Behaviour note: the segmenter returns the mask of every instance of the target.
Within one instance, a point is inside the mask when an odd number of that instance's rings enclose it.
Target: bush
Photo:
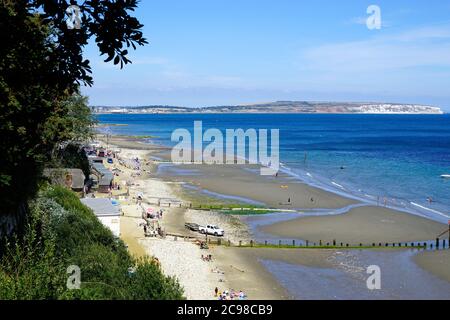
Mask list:
[[[15,238],[7,246],[6,251],[0,262],[0,299],[152,299],[183,299],[183,290],[175,279],[164,276],[158,266],[149,259],[137,260],[130,256],[123,241],[114,237],[111,232],[100,223],[91,210],[82,204],[73,192],[61,187],[49,187],[40,193],[38,198],[31,204],[31,215],[22,239]],[[81,288],[77,290],[68,290],[66,284],[68,277],[66,270],[69,265],[78,265],[81,270]],[[130,273],[130,268],[135,271]]]
[[[90,167],[88,158],[85,153],[81,145],[81,144],[70,143],[63,148],[59,149],[55,151],[55,155],[50,163],[50,166],[54,167],[59,168],[81,169],[86,178],[90,176]]]

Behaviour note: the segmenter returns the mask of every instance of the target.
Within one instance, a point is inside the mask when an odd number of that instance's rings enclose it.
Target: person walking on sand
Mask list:
[[[219,296],[218,295],[218,287],[216,287],[214,291],[215,293],[215,297]]]

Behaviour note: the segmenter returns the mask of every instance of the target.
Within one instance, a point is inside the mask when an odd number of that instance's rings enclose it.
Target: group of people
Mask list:
[[[203,261],[207,262],[211,262],[212,260],[212,256],[211,254],[207,255],[203,255],[202,253],[201,257]]]
[[[247,298],[246,294],[241,290],[240,291],[236,291],[233,289],[229,290],[231,291],[226,290],[222,292],[221,293],[217,287],[215,289],[215,297],[217,297],[219,301],[220,300],[243,300]]]
[[[137,158],[128,159],[124,159],[117,157],[120,165],[133,170],[140,170],[141,166],[140,160],[136,157]]]
[[[159,210],[155,212],[146,212],[146,218],[149,219],[162,219],[164,210],[162,209]]]

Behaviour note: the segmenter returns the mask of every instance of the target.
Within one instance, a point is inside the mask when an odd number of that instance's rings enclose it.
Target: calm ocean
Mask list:
[[[192,132],[194,121],[203,121],[204,130],[211,128],[224,129],[249,128],[280,129],[280,160],[283,165],[283,170],[310,184],[329,190],[359,198],[376,204],[378,197],[382,203],[386,197],[390,206],[404,208],[411,212],[423,215],[445,223],[450,219],[450,179],[443,179],[441,175],[450,173],[450,115],[319,115],[289,114],[227,114],[131,115],[112,114],[97,116],[100,122],[106,124],[127,124],[127,126],[112,126],[108,129],[113,133],[127,135],[145,135],[158,136],[151,141],[165,145],[174,145],[169,139],[173,130],[179,128],[186,128]],[[432,204],[427,201],[428,197],[433,199]]]

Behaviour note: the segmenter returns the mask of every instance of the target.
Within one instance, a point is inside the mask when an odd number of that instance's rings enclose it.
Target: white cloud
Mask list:
[[[388,36],[375,36],[367,40],[338,43],[330,44],[307,49],[301,56],[300,64],[304,66],[304,70],[327,72],[342,72],[346,74],[351,73],[392,71],[397,69],[424,67],[450,67],[450,28],[444,27],[438,28],[423,28]]]
[[[445,25],[443,26],[434,26],[418,28],[413,30],[407,31],[391,37],[392,40],[395,40],[407,42],[422,41],[441,40],[450,39],[450,25]]]

